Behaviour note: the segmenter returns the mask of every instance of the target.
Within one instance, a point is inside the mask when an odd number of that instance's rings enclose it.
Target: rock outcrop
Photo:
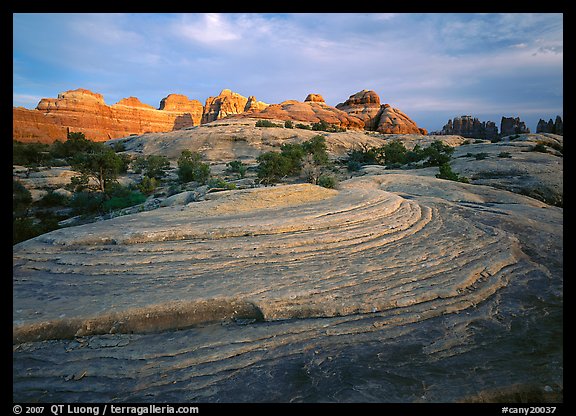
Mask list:
[[[137,97],[128,97],[111,106],[107,106],[102,95],[83,89],[77,89],[59,94],[57,99],[47,98],[42,99],[35,110],[13,108],[13,138],[22,141],[37,141],[49,143],[58,140],[65,140],[68,131],[82,131],[89,139],[100,141],[152,132],[167,132],[207,123],[233,116],[288,120],[312,123],[323,121],[343,128],[372,130],[387,134],[425,134],[426,130],[420,128],[403,112],[387,104],[381,105],[379,96],[372,90],[363,90],[349,97],[347,101],[334,107],[328,105],[320,94],[309,94],[303,102],[292,100],[272,105],[259,101],[253,96],[247,98],[228,89],[222,90],[218,96],[208,98],[204,106],[198,101],[179,94],[171,94],[161,100],[159,109],[143,103]]]
[[[542,119],[538,121],[536,133],[549,133],[563,135],[563,123],[562,118],[558,115],[554,121],[550,118],[548,122]]]
[[[252,96],[248,97],[248,102],[247,102],[245,107],[244,112],[248,112],[259,111],[265,109],[269,104],[257,100],[255,96]]]
[[[307,102],[320,102],[324,103],[325,101],[323,97],[319,94],[315,94],[311,93],[312,94],[308,94],[304,101]]]
[[[418,127],[414,121],[410,119],[407,115],[398,109],[392,107],[388,104],[381,105],[379,96],[373,90],[364,90],[352,95],[343,103],[336,104],[336,108],[341,110],[354,117],[362,120],[367,130],[374,130],[386,134],[427,134],[426,130]]]
[[[453,122],[451,118],[446,125],[444,125],[440,134],[451,135],[460,135],[467,138],[482,139],[495,139],[498,135],[498,129],[495,123],[491,121],[480,122],[478,118],[474,118],[468,115],[464,115],[459,117],[455,117]]]
[[[530,133],[529,127],[528,129],[525,124],[519,117],[513,118],[515,117],[505,117],[503,116],[501,120],[500,132],[501,136],[505,136],[517,134],[523,134]]]
[[[66,140],[68,130],[82,132],[90,139],[96,141],[105,141],[110,139],[148,132],[163,132],[197,125],[198,115],[198,107],[193,100],[183,101],[187,97],[173,99],[169,96],[164,99],[164,107],[171,108],[158,110],[151,106],[143,103],[135,97],[126,98],[111,106],[106,105],[103,96],[85,89],[77,89],[59,94],[57,98],[45,98],[40,101],[35,110],[20,108],[13,108],[13,138],[22,141],[35,141],[50,143],[56,140]]]
[[[363,90],[350,96],[344,103],[340,103],[336,105],[336,108],[341,110],[363,121],[367,130],[376,130],[381,112],[380,98],[374,91],[368,90]]]
[[[316,101],[310,100],[303,102],[295,100],[288,100],[278,104],[271,104],[262,110],[239,114],[238,117],[249,117],[282,120],[290,120],[300,122],[314,123],[322,121],[345,128],[360,129],[364,129],[364,123],[358,118],[348,115],[347,113],[329,105],[322,101]]]
[[[427,133],[426,129],[419,128],[414,121],[410,119],[407,115],[398,109],[393,108],[388,104],[384,104],[381,109],[378,119],[378,124],[376,128],[376,131],[387,134],[421,134],[426,135]]]
[[[194,126],[200,125],[204,108],[201,102],[197,100],[190,100],[185,95],[177,94],[171,94],[161,100],[159,110],[178,112],[189,113],[192,119]],[[174,129],[176,130],[184,127],[179,127]]]
[[[209,97],[206,101],[202,118],[202,124],[208,123],[217,120],[227,117],[227,116],[239,114],[244,112],[248,102],[248,98],[245,97],[228,89],[223,89],[217,97]]]

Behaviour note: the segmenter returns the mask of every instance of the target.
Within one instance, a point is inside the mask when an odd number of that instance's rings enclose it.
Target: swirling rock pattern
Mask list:
[[[498,202],[507,206],[523,201],[531,213],[545,207],[527,198],[494,190],[475,195],[471,190],[485,187],[452,183],[440,195],[429,192],[442,180],[421,177],[416,187],[390,191],[408,175],[385,175],[349,180],[337,192],[306,184],[217,193],[212,200],[152,211],[56,231],[19,244],[14,247],[14,399],[28,400],[34,390],[36,400],[81,400],[332,401],[406,401],[455,399],[466,393],[461,386],[443,395],[418,380],[418,370],[398,370],[421,359],[420,368],[463,358],[476,349],[477,358],[494,346],[481,348],[479,322],[489,326],[496,345],[511,330],[492,318],[509,305],[501,293],[519,293],[533,282],[551,281],[547,290],[558,296],[558,263],[551,271],[523,253],[524,244],[502,216],[510,215],[500,208],[487,205],[493,195],[505,195]],[[561,233],[561,210],[551,206],[546,230],[551,241]],[[506,382],[513,372],[508,365],[506,375],[477,385],[481,387]],[[387,367],[383,365],[402,344],[409,361],[400,356]],[[543,377],[562,385],[557,373],[547,367]],[[340,390],[327,380],[340,379]],[[515,308],[520,316],[525,308]]]

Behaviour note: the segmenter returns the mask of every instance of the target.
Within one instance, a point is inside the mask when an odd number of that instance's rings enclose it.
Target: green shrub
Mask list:
[[[41,199],[37,203],[37,205],[43,207],[66,206],[70,200],[70,198],[64,195],[60,194],[50,191]]]
[[[286,120],[284,124],[284,127],[287,128],[292,129],[294,128],[294,124],[292,120]]]
[[[101,211],[105,198],[105,194],[98,192],[81,191],[75,193],[72,197],[70,201],[70,205],[73,209],[72,211],[74,215],[87,215],[96,213]]]
[[[170,165],[168,158],[166,156],[156,155],[150,155],[145,157],[143,156],[138,156],[132,163],[132,168],[135,173],[142,173],[146,176],[160,180],[162,178],[166,175],[166,170],[169,169]]]
[[[482,160],[486,159],[489,155],[490,154],[483,152],[478,153],[474,154],[475,159],[478,160]]]
[[[137,188],[141,193],[145,195],[149,195],[153,193],[159,185],[161,183],[157,179],[152,177],[152,178],[148,176],[144,176],[141,181],[137,184]]]
[[[242,161],[238,160],[234,160],[226,164],[227,168],[226,171],[227,173],[236,174],[240,177],[238,178],[244,178],[247,170],[247,165],[245,165]]]
[[[211,189],[216,189],[214,188],[230,190],[236,189],[236,185],[232,183],[230,183],[219,177],[211,177],[207,182],[208,187]]]
[[[312,127],[309,125],[301,123],[299,123],[295,125],[296,128],[308,130],[312,130]]]
[[[316,131],[337,132],[341,132],[346,131],[346,129],[341,127],[334,124],[329,123],[324,120],[320,120],[320,121],[312,124],[311,126],[311,130]]]
[[[28,208],[32,202],[32,198],[31,194],[27,188],[20,182],[14,179],[13,180],[13,212],[14,216],[24,215]]]
[[[138,191],[130,191],[127,193],[113,196],[102,204],[102,210],[107,211],[116,210],[125,208],[142,203],[147,199],[143,194]]]
[[[320,186],[327,188],[333,189],[337,187],[338,183],[338,182],[337,178],[331,175],[323,174],[318,178],[317,184]]]
[[[181,182],[186,182],[195,181],[204,185],[210,176],[210,167],[208,164],[201,162],[201,155],[196,152],[192,152],[188,150],[183,150],[178,160],[178,167],[177,174]]]
[[[490,141],[492,143],[497,143],[502,141],[503,140],[499,137],[493,137],[495,138],[491,138]]]
[[[317,135],[302,143],[302,147],[305,153],[312,155],[315,163],[319,165],[323,165],[327,164],[329,160],[329,156],[327,152],[327,148],[326,141],[325,137],[321,135]]]
[[[512,157],[510,153],[508,152],[500,152],[498,155],[499,158],[510,158]]]
[[[449,163],[444,163],[439,166],[439,174],[435,174],[437,178],[443,179],[460,182],[469,183],[469,181],[467,178],[463,177],[452,171],[452,169]]]
[[[428,147],[423,150],[424,154],[427,158],[424,166],[440,166],[449,162],[452,154],[455,149],[450,146],[445,144],[441,141],[437,140],[432,143]]]
[[[362,163],[356,160],[348,160],[347,165],[347,170],[353,172],[359,171],[362,167]]]
[[[282,125],[276,124],[269,120],[265,119],[260,119],[255,123],[255,127],[282,127]]]
[[[270,152],[266,152],[258,156],[257,160],[259,164],[257,168],[257,174],[262,183],[268,184],[277,182],[286,176],[288,176],[293,168],[292,160],[280,153],[271,151]]]
[[[52,159],[53,159],[49,151],[50,146],[48,144],[36,143],[25,143],[14,140],[12,148],[12,163],[16,165],[31,166],[46,166],[51,165]]]

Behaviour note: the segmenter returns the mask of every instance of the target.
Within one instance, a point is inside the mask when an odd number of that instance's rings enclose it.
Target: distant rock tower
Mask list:
[[[521,134],[530,133],[529,127],[528,129],[525,124],[519,117],[514,118],[512,117],[502,117],[500,131],[502,136],[506,136],[516,134]]]

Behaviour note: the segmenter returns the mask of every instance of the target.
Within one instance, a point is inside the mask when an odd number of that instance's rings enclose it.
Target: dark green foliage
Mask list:
[[[478,153],[474,154],[475,159],[478,160],[482,160],[486,159],[489,155],[490,154],[483,152]]]
[[[467,139],[465,140],[460,144],[463,145],[467,145],[471,144],[471,140]]]
[[[282,127],[282,125],[276,124],[269,120],[265,119],[260,119],[255,123],[255,127]]]
[[[186,182],[195,181],[204,185],[210,176],[210,167],[208,164],[201,162],[201,155],[196,152],[192,152],[188,150],[183,150],[178,160],[178,168],[177,173],[181,182]]]
[[[68,135],[68,139],[64,142],[57,141],[52,144],[50,150],[53,157],[58,158],[70,158],[80,153],[93,152],[97,149],[106,146],[101,143],[94,142],[87,139],[83,133],[79,132],[70,132]]]
[[[257,174],[262,183],[269,184],[278,182],[284,177],[289,175],[292,167],[291,159],[280,153],[271,151],[261,154],[257,159],[259,164],[257,168]]]
[[[97,183],[97,188],[100,192],[104,192],[109,185],[116,180],[123,165],[123,161],[121,157],[116,154],[112,149],[99,143],[95,143],[90,151],[77,153],[70,160],[71,167],[74,171],[78,172],[83,180],[93,178]]]
[[[325,174],[321,174],[317,181],[317,185],[327,188],[333,189],[337,187],[338,183],[338,181],[334,176]]]
[[[240,178],[244,178],[247,170],[247,166],[241,161],[239,160],[235,160],[226,164],[227,167],[226,171],[229,173],[233,174],[237,174]]]
[[[142,193],[138,191],[134,191],[129,188],[119,185],[115,185],[111,191],[108,195],[108,199],[105,200],[102,204],[102,208],[105,212],[125,208],[142,203],[147,199]]]
[[[286,120],[284,124],[284,127],[287,128],[291,129],[294,128],[294,124],[292,120]]]
[[[159,180],[155,179],[157,178],[152,178],[148,176],[144,176],[141,181],[137,185],[138,190],[144,195],[148,195],[152,194],[159,185]]]
[[[52,160],[49,150],[50,150],[50,145],[39,143],[23,143],[13,140],[13,164],[27,166],[48,166]]]
[[[36,222],[32,217],[19,217],[13,219],[13,245],[18,243],[59,228],[58,223],[58,218],[52,216],[48,216]]]
[[[14,179],[13,180],[13,216],[16,217],[24,216],[29,207],[32,202],[32,198],[31,194],[25,186],[20,182]]]
[[[37,203],[38,206],[43,207],[65,206],[69,203],[70,198],[64,195],[60,194],[50,191],[41,199]]]
[[[407,150],[402,142],[398,140],[394,140],[386,144],[381,147],[384,158],[385,165],[401,165],[406,163],[406,156]]]
[[[353,172],[359,171],[362,167],[362,163],[356,160],[348,160],[347,165],[347,170]]]
[[[314,162],[318,165],[324,165],[328,163],[329,157],[327,151],[327,147],[325,138],[321,135],[317,135],[302,143],[302,148],[306,154],[310,154],[314,157]]]
[[[258,176],[263,183],[273,183],[277,182],[286,176],[300,174],[306,159],[308,173],[313,173],[312,170],[318,171],[318,175],[314,174],[308,177],[314,182],[317,180],[321,167],[327,165],[329,161],[325,138],[321,135],[317,135],[312,138],[300,144],[290,143],[286,143],[281,146],[281,152],[269,152],[261,154],[257,159],[259,163],[257,168]]]
[[[70,206],[72,207],[74,215],[88,215],[96,213],[100,211],[103,203],[105,199],[105,194],[98,192],[83,191],[79,191],[74,194],[70,201]]]
[[[469,181],[467,178],[463,177],[452,171],[452,169],[449,163],[444,163],[439,166],[439,174],[435,174],[437,178],[443,179],[460,182],[469,183]]]
[[[236,189],[236,185],[232,183],[230,183],[219,177],[211,177],[207,182],[208,187],[212,189],[224,189],[229,190]]]
[[[428,147],[423,149],[418,144],[410,151],[407,150],[402,142],[398,140],[394,140],[379,147],[372,147],[364,146],[360,149],[355,149],[349,152],[347,158],[348,170],[359,170],[361,165],[370,164],[374,164],[385,165],[392,168],[398,168],[408,164],[412,164],[424,160],[424,166],[438,166],[449,161],[454,150],[451,146],[445,144],[439,140],[435,141]]]
[[[342,132],[346,131],[346,129],[336,125],[332,124],[329,123],[324,120],[320,120],[319,122],[314,123],[311,125],[311,129],[315,131],[337,132]]]
[[[492,143],[496,143],[501,142],[502,139],[499,137],[493,137],[495,138],[491,138],[490,141]]]
[[[162,178],[166,175],[166,170],[169,169],[170,165],[169,161],[166,156],[154,155],[150,155],[146,157],[144,156],[138,156],[132,163],[132,168],[135,173],[142,173],[146,176],[160,180]]]
[[[285,175],[296,175],[300,170],[302,166],[302,160],[306,153],[302,145],[300,144],[285,143],[281,145],[281,154],[286,160],[288,164],[288,170]]]
[[[500,152],[498,155],[499,158],[510,158],[512,157],[510,153],[508,152]]]
[[[297,123],[295,126],[296,128],[308,130],[312,130],[312,127],[309,125],[301,123]]]

